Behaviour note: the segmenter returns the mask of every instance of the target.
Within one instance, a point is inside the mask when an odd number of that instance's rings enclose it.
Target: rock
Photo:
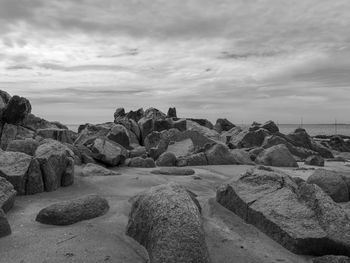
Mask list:
[[[168,111],[167,116],[165,117],[170,118],[177,118],[176,108],[174,106],[173,108],[169,108]]]
[[[177,166],[203,166],[208,165],[208,161],[206,156],[204,152],[200,152],[200,153],[190,155],[185,157],[181,157],[177,162]]]
[[[146,118],[150,118],[154,120],[161,119],[165,119],[166,117],[166,115],[162,112],[159,110],[155,108],[151,108],[153,107],[149,108],[144,112],[145,119]]]
[[[350,258],[345,256],[328,255],[326,256],[319,257],[312,259],[312,263],[350,263]]]
[[[81,162],[85,164],[90,163],[96,163],[96,162],[93,157],[94,155],[91,150],[87,147],[83,145],[79,144],[74,146],[79,152],[80,157],[81,155]]]
[[[192,122],[194,122],[200,125],[201,126],[205,127],[209,129],[214,129],[214,126],[209,120],[205,119],[201,119],[189,118],[191,119],[186,119]]]
[[[119,124],[118,124],[112,128],[109,132],[107,136],[108,139],[115,142],[128,149],[130,146],[130,140],[129,135],[127,129],[123,126]]]
[[[205,242],[205,237],[198,202],[193,195],[177,184],[171,183],[166,185],[155,186],[146,192],[140,194],[134,198],[127,227],[126,234],[133,238],[143,246],[145,247],[148,252],[151,263],[162,263],[166,262],[173,263],[177,262],[186,263],[194,262],[209,263],[209,254]]]
[[[98,176],[112,176],[119,175],[121,174],[117,172],[109,169],[107,169],[99,165],[91,163],[87,163],[83,168],[81,173],[83,177]]]
[[[129,119],[131,119],[135,121],[136,122],[137,122],[143,117],[145,113],[143,109],[144,108],[139,108],[139,109],[135,111],[131,111],[127,113],[126,117]]]
[[[230,143],[236,147],[234,148],[245,148],[260,147],[264,141],[265,137],[266,137],[271,134],[266,130],[260,128],[256,130],[244,130],[232,136],[229,142]]]
[[[29,101],[25,98],[15,95],[9,100],[3,112],[3,116],[2,117],[4,122],[6,123],[13,124],[17,124],[24,120],[25,117],[30,113],[31,113],[31,105]]]
[[[21,123],[21,127],[22,126],[33,131],[35,131],[39,129],[46,129],[50,128],[57,129],[64,129],[68,130],[68,128],[64,125],[58,122],[50,122],[44,119],[38,117],[33,114],[28,114]]]
[[[35,157],[39,162],[43,178],[45,191],[53,191],[57,189],[61,186],[67,186],[73,184],[74,180],[74,153],[67,147],[61,143],[57,141],[49,139],[45,139],[42,143],[36,150]]]
[[[130,167],[147,168],[152,168],[156,166],[154,160],[151,158],[144,158],[146,159],[139,157],[133,157],[135,158],[131,158],[129,164]]]
[[[238,163],[248,165],[252,165],[256,164],[252,161],[248,152],[242,149],[234,149],[229,151],[231,152],[231,153],[238,162]]]
[[[77,134],[72,131],[65,129],[49,128],[45,128],[47,129],[38,129],[36,134],[46,139],[53,139],[58,141],[62,143],[66,143],[73,144],[76,138],[77,138]]]
[[[252,149],[248,152],[251,160],[254,161],[255,161],[257,157],[260,153],[264,151],[264,148],[260,147],[256,147],[258,148],[254,148]]]
[[[41,210],[36,217],[36,221],[44,224],[55,225],[68,225],[76,223],[80,221],[86,220],[101,216],[105,214],[109,210],[109,206],[107,200],[97,195],[89,195],[76,199],[67,201],[54,204],[47,207]]]
[[[316,184],[336,202],[345,202],[349,201],[349,190],[347,185],[341,174],[340,174],[336,172],[322,169],[318,169],[307,179],[307,183],[312,184]]]
[[[311,137],[307,134],[306,130],[301,128],[299,128],[294,131],[294,132],[287,135],[287,137],[294,145],[302,147],[309,149],[313,148],[312,147]]]
[[[76,145],[80,144],[85,145],[85,146],[90,144],[97,138],[99,138],[106,137],[109,132],[115,125],[114,123],[110,122],[106,123],[96,125],[90,124],[81,125],[79,128],[79,133],[78,137],[74,143]]]
[[[313,140],[311,141],[312,145],[312,149],[317,152],[322,156],[320,157],[327,158],[332,158],[334,157],[332,151],[319,143],[319,142]]]
[[[143,142],[146,137],[146,136],[152,132],[154,128],[154,123],[153,119],[149,118],[142,117],[138,122],[138,125],[140,129],[142,140]]]
[[[6,151],[0,153],[0,176],[3,177],[7,180],[13,185],[15,190],[17,191],[19,195],[24,195],[26,192],[27,172],[30,164],[32,160],[32,157],[26,154],[17,152],[4,152]]]
[[[202,136],[215,141],[220,141],[220,134],[212,128],[209,128],[205,126],[203,126],[194,121],[188,120],[187,121],[186,126],[188,131],[196,132],[202,135]]]
[[[4,178],[2,177],[0,177],[0,210],[4,210],[2,211],[7,212],[13,207],[15,200],[16,192],[12,184]]]
[[[350,220],[346,211],[336,203],[316,185],[312,184],[302,183],[298,186],[289,176],[281,172],[271,172],[259,170],[248,172],[236,181],[222,186],[218,189],[216,198],[219,203],[239,216],[248,223],[252,224],[284,247],[297,254],[318,255],[339,254],[350,255]]]
[[[128,156],[127,150],[124,147],[117,143],[107,139],[101,138],[96,138],[93,143],[91,147],[91,151],[94,153],[94,157],[97,161],[98,160],[107,165],[114,166],[116,166],[124,161]]]
[[[9,101],[10,101],[11,97],[6,91],[0,90],[0,110],[5,108]]]
[[[155,174],[170,175],[185,176],[192,175],[196,172],[194,170],[189,168],[173,167],[164,167],[157,170],[153,170],[151,173]]]
[[[188,138],[183,140],[174,142],[168,145],[167,150],[165,151],[172,153],[177,157],[181,157],[190,155],[195,151],[195,147],[193,142],[192,139]]]
[[[11,140],[7,146],[6,151],[17,152],[21,152],[27,154],[31,156],[34,156],[35,152],[39,145],[39,142],[36,140],[29,138],[22,140]]]
[[[266,149],[259,154],[255,160],[256,162],[264,165],[282,167],[298,167],[298,165],[286,146],[282,144],[280,144]]]
[[[223,132],[224,131],[228,131],[235,127],[235,125],[226,119],[219,119],[221,118],[217,119],[216,123],[214,127],[215,130],[219,133]]]
[[[26,190],[26,194],[29,195],[40,193],[45,191],[43,177],[41,170],[40,164],[38,160],[36,159],[32,159],[28,169],[27,175]]]
[[[161,154],[157,160],[156,163],[157,166],[175,166],[176,164],[177,159],[174,153],[170,152],[166,152],[162,154]]]
[[[14,125],[6,123],[3,127],[2,131],[1,140],[1,149],[5,150],[10,142],[13,140],[23,139],[30,138],[34,138],[35,136],[35,132],[21,126]]]
[[[321,156],[315,155],[311,156],[309,156],[305,161],[305,163],[306,165],[319,166],[323,167],[324,165],[324,160]]]
[[[129,154],[130,158],[137,157],[145,157],[146,159],[147,155],[147,151],[145,147],[144,146],[140,146],[133,149],[129,152]]]
[[[208,161],[208,165],[222,165],[239,164],[238,160],[235,157],[230,151],[228,147],[222,144],[215,144],[205,152],[207,161]]]
[[[1,208],[0,210],[0,238],[11,234],[11,228],[9,224],[5,214],[3,210]]]
[[[125,115],[125,111],[124,108],[117,108],[114,114],[114,119],[117,119],[121,117],[121,118],[125,117],[126,113]]]
[[[271,121],[268,121],[260,126],[262,128],[268,131],[272,134],[279,132],[279,128],[278,127],[274,122],[270,120]]]

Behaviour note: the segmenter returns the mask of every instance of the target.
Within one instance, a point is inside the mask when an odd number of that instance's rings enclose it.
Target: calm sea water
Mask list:
[[[303,124],[303,128],[312,136],[319,135],[332,135],[337,134],[350,136],[350,124],[339,124],[336,126],[333,124]],[[295,129],[300,127],[300,124],[278,124],[281,133],[287,134],[294,131]],[[74,131],[78,131],[79,124],[67,124],[68,128]]]

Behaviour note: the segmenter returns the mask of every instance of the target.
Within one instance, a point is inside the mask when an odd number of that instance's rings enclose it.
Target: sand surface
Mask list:
[[[0,239],[0,263],[37,263],[70,262],[83,263],[112,262],[129,263],[148,262],[147,253],[139,244],[125,235],[126,226],[131,205],[129,199],[136,194],[153,186],[172,181],[179,182],[197,194],[203,209],[204,228],[206,233],[206,240],[213,263],[251,263],[292,262],[296,263],[309,262],[308,258],[296,255],[290,252],[251,225],[247,224],[241,219],[215,202],[215,193],[216,187],[226,181],[237,178],[253,166],[243,166],[232,165],[228,166],[214,166],[194,167],[196,175],[202,179],[196,179],[192,176],[172,176],[156,175],[149,173],[154,169],[134,168],[125,168],[117,169],[122,175],[106,177],[78,177],[80,166],[76,170],[76,176],[74,185],[49,193],[43,193],[32,196],[18,196],[14,207],[7,215],[13,233],[9,236]],[[93,193],[103,196],[109,201],[110,209],[106,215],[93,219],[84,221],[68,226],[51,226],[41,224],[35,221],[36,214],[43,208],[53,203]],[[350,167],[346,167],[343,163],[331,162],[326,165],[327,169],[350,171]],[[296,171],[292,169],[281,169],[292,175],[307,178],[312,172],[311,170],[303,171]]]

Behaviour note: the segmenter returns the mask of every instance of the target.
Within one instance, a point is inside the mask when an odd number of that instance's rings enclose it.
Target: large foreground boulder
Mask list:
[[[157,160],[156,162],[157,166],[175,166],[176,164],[177,159],[174,153],[170,152],[166,152],[162,154],[161,154]]]
[[[264,150],[256,157],[256,162],[264,165],[280,167],[298,167],[298,165],[296,161],[286,146],[282,144],[281,144],[269,148]]]
[[[342,175],[334,171],[331,171],[323,169],[317,169],[312,175],[308,177],[307,182],[307,183],[312,184],[316,184],[336,202],[348,202],[349,200],[349,191],[348,186]]]
[[[68,201],[57,203],[49,206],[41,210],[36,217],[36,221],[44,224],[57,225],[68,225],[73,224],[80,221],[94,218],[105,214],[109,210],[109,206],[107,200],[97,195],[89,195],[80,198]]]
[[[45,139],[42,143],[36,150],[35,157],[39,162],[43,177],[44,185],[46,191],[53,191],[62,186],[68,186],[74,183],[74,153],[67,147],[61,143],[57,141],[49,139]]]
[[[170,182],[169,184],[153,187],[146,192],[140,194],[134,198],[130,214],[126,233],[145,247],[148,252],[151,263],[205,263],[210,262],[207,248],[205,243],[205,239],[199,205],[193,194],[187,191],[181,186]]]
[[[309,184],[301,182],[298,186],[293,179],[284,173],[257,169],[248,172],[236,181],[222,186],[218,189],[216,198],[219,203],[262,231],[282,245],[293,252],[299,254],[324,255],[337,254],[350,256],[350,219],[348,214],[341,206],[336,203],[320,188],[314,184]]]

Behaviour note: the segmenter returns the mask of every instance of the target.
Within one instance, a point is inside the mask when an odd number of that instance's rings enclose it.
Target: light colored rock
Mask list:
[[[259,163],[264,165],[280,167],[298,167],[298,165],[296,161],[286,146],[282,144],[280,144],[266,149],[259,154],[256,159],[256,163]]]
[[[128,152],[127,151],[124,147],[119,144],[104,138],[96,138],[91,146],[91,150],[94,154],[94,158],[98,160],[107,165],[114,166],[116,166],[123,162],[128,156]]]

